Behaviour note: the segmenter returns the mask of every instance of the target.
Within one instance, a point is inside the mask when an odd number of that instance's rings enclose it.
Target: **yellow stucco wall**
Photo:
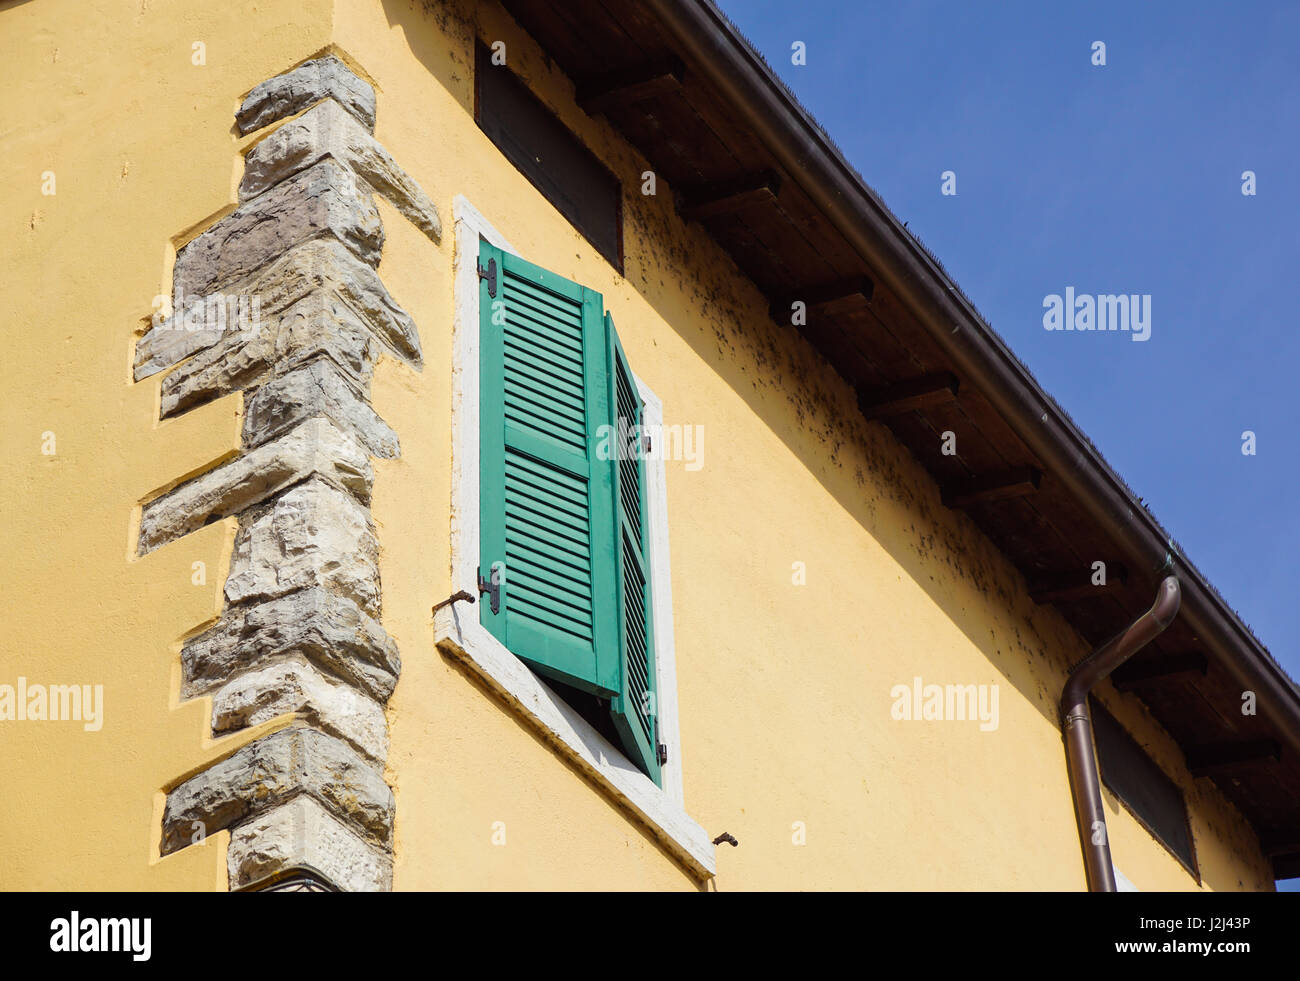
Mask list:
[[[220,3],[40,2],[0,8],[0,58],[19,94],[0,108],[5,154],[3,307],[11,337],[3,372],[5,524],[1,678],[105,684],[105,727],[93,734],[67,723],[0,725],[0,887],[224,888],[224,833],[161,861],[156,857],[161,789],[256,732],[215,744],[206,737],[207,701],[177,705],[179,640],[218,612],[235,521],[222,521],[138,561],[130,558],[135,504],[159,488],[236,451],[241,400],[236,395],[159,425],[157,377],[131,384],[130,352],[153,295],[164,291],[175,247],[234,204],[241,163],[232,112],[248,88],[331,45],[377,87],[377,138],[437,202],[447,231],[436,246],[384,203],[383,282],[419,325],[426,363],[420,373],[388,360],[375,371],[373,406],[402,438],[402,458],[376,461],[373,509],[381,550],[385,626],[402,650],[403,674],[389,707],[392,744],[387,775],[397,798],[395,888],[695,889],[700,887],[645,833],[434,648],[429,606],[450,593],[452,198],[463,193],[528,259],[603,292],[635,371],[664,402],[666,422],[704,427],[704,467],[666,464],[686,810],[712,835],[730,831],[742,846],[719,848],[715,889],[1083,889],[1084,879],[1054,705],[1069,668],[1087,649],[1055,612],[1029,601],[1022,578],[962,515],[941,507],[935,484],[882,426],[862,422],[853,394],[798,337],[771,324],[764,299],[697,225],[681,224],[667,194],[637,193],[646,162],[607,127],[574,107],[572,86],[495,4],[357,0],[260,0],[252,14]],[[474,37],[506,41],[510,64],[624,182],[626,277],[620,277],[491,145],[472,121]],[[1252,831],[1207,781],[1192,781],[1177,748],[1134,699],[1105,690],[1103,700],[1185,791],[1205,889],[1273,888]],[[1000,727],[982,734],[975,723],[893,721],[890,688],[918,677],[937,684],[998,684]],[[1143,890],[1196,888],[1196,881],[1108,795],[1112,849],[1121,872]],[[40,195],[44,170],[57,172],[57,195]],[[206,562],[207,585],[191,586],[192,562]],[[190,65],[194,40],[206,41],[206,66]],[[57,455],[41,455],[43,432],[57,433]],[[792,584],[794,562],[807,563],[807,585]],[[491,844],[496,821],[506,822],[507,845]],[[806,845],[792,844],[793,822],[806,825]]]
[[[331,4],[325,0],[250,5],[43,0],[0,6],[0,59],[9,93],[0,103],[4,180],[0,187],[0,302],[8,350],[0,361],[4,561],[0,566],[0,683],[103,684],[103,729],[89,733],[77,722],[4,722],[0,732],[0,888],[225,889],[224,833],[162,862],[157,857],[163,787],[222,751],[208,739],[206,704],[177,705],[179,639],[218,612],[235,524],[217,523],[142,561],[133,560],[136,503],[159,489],[232,454],[239,444],[239,398],[227,399],[160,425],[158,379],[131,384],[133,346],[158,294],[170,292],[171,258],[196,225],[232,207],[239,175],[231,127],[240,96],[258,80],[283,70],[287,37],[320,47],[329,36]],[[194,562],[206,564],[205,586],[192,585]],[[194,42],[203,42],[206,65],[193,65]],[[42,194],[46,171],[54,172],[53,196]],[[42,454],[46,433],[54,433],[53,455]]]

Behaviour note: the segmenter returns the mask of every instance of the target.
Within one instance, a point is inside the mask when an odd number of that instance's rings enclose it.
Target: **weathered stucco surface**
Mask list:
[[[854,395],[796,335],[771,323],[767,304],[698,225],[683,225],[664,181],[654,198],[638,193],[648,162],[575,104],[572,85],[496,5],[351,1],[338,4],[337,40],[371,73],[384,101],[374,135],[422,184],[465,196],[529,259],[603,292],[634,369],[664,402],[666,422],[704,427],[703,467],[666,462],[686,807],[711,833],[733,832],[742,846],[719,848],[716,888],[1084,888],[1084,882],[1055,703],[1070,666],[1088,651],[1056,613],[1029,601],[1022,578],[964,517],[941,506],[937,487],[881,424],[863,422]],[[397,798],[395,887],[694,888],[694,883],[453,666],[428,649],[427,607],[451,592],[446,558],[449,398],[381,364],[375,377],[375,407],[402,436],[402,461],[377,460],[374,516],[386,526],[423,507],[427,520],[414,537],[384,539],[385,622],[403,642],[404,676],[390,703],[392,781]],[[624,182],[626,276],[621,278],[497,151],[473,123],[473,39],[505,41],[508,62]],[[1192,780],[1176,747],[1132,697],[1106,690],[1102,697],[1186,792],[1206,889],[1271,888],[1268,869],[1249,828],[1208,782]],[[415,229],[386,223],[385,280],[420,323],[448,323],[452,308],[450,235],[433,261]],[[926,682],[1000,685],[1000,727],[982,734],[975,723],[906,723],[890,719],[890,688],[920,675]],[[1108,795],[1115,862],[1142,889],[1196,888],[1182,867]],[[446,331],[422,334],[427,365],[446,364],[452,354]],[[792,585],[794,562],[807,563],[807,586]],[[794,821],[806,825],[806,845],[793,845]],[[507,845],[493,845],[494,822],[504,823]],[[413,111],[441,125],[411,126]]]
[[[0,189],[11,255],[0,297],[19,342],[5,363],[4,479],[26,502],[0,573],[6,672],[39,680],[105,684],[105,726],[97,734],[63,724],[6,728],[0,763],[0,886],[221,889],[283,865],[292,841],[317,842],[350,888],[466,888],[699,888],[651,839],[434,649],[428,608],[449,594],[452,249],[419,197],[390,176],[394,160],[444,218],[462,193],[529,259],[603,292],[634,370],[664,402],[667,423],[703,426],[703,467],[666,463],[686,810],[712,833],[732,832],[742,845],[719,849],[716,888],[1083,889],[1082,870],[1054,705],[1069,666],[1087,652],[1061,618],[1029,601],[1022,579],[965,518],[942,507],[936,486],[881,425],[862,421],[852,393],[794,332],[771,324],[766,303],[703,232],[677,218],[665,181],[654,198],[638,193],[646,161],[574,104],[572,85],[492,2],[265,0],[254,22],[225,5],[52,0],[0,10],[0,53],[17,82],[2,126],[15,179]],[[473,123],[473,39],[505,40],[511,65],[624,182],[626,277],[620,277],[494,148]],[[245,261],[201,246],[180,270],[197,284],[247,274],[262,282],[264,332],[243,341],[209,332],[148,333],[151,297],[171,291],[176,252],[288,180],[318,191],[280,227],[291,253]],[[1186,793],[1205,889],[1270,888],[1267,865],[1249,828],[1206,780],[1192,780],[1176,747],[1133,698],[1106,688],[1101,697]],[[891,720],[889,689],[917,677],[940,684],[998,684],[999,728]],[[263,751],[274,774],[276,740],[310,740],[324,778],[252,811],[232,770]],[[1111,845],[1121,872],[1142,889],[1194,889],[1197,883],[1108,795]],[[333,70],[263,90],[233,127],[244,94],[331,46],[379,93],[374,101]],[[286,631],[222,611],[228,604],[283,608]],[[325,78],[344,111],[316,112],[299,92]],[[231,676],[232,658],[251,631],[270,655]],[[234,826],[164,855],[165,845],[191,840],[184,818]],[[297,167],[240,154],[271,139]],[[303,114],[275,131],[257,129],[282,110]],[[307,517],[317,507],[339,516],[327,532]],[[187,495],[185,508],[149,507],[164,494]],[[45,170],[58,173],[58,195],[40,195]],[[206,40],[206,65],[191,64],[191,40]],[[30,765],[46,755],[65,761],[58,772]],[[57,434],[57,453],[41,454],[44,432]]]

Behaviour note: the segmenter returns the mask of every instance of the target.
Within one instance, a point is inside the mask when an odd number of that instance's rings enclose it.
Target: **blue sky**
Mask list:
[[[1300,346],[1294,293],[1300,252],[1300,76],[1295,55],[1300,3],[954,2],[857,3],[844,0],[720,0],[720,5],[806,105],[886,203],[934,251],[974,303],[1294,677],[1300,679],[1300,602],[1294,593],[1300,514],[1297,508]],[[1121,333],[1047,332],[1042,325],[1044,297],[1071,286],[1079,293],[1151,294],[1151,338],[1143,343]],[[941,195],[941,173],[956,173],[956,196]],[[791,44],[806,43],[807,65],[791,65]],[[1242,195],[1242,172],[1256,172],[1256,196]],[[1256,433],[1256,456],[1241,453],[1244,430]],[[1106,44],[1106,66],[1092,65],[1092,44]]]

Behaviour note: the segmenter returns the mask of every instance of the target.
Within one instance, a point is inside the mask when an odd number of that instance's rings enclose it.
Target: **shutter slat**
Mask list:
[[[581,332],[573,332],[563,324],[558,324],[551,318],[535,313],[518,304],[509,308],[512,316],[507,321],[505,328],[508,333],[524,337],[535,335],[543,339],[554,347],[555,353],[561,356],[570,355],[580,363],[583,355]]]
[[[592,633],[590,625],[571,619],[555,609],[549,601],[544,600],[534,603],[529,596],[520,596],[516,615],[547,627],[562,631],[581,641],[591,643]]]
[[[504,553],[507,559],[518,561],[533,572],[534,578],[540,582],[543,574],[555,577],[556,588],[571,593],[584,601],[580,605],[586,612],[586,616],[590,617],[590,579],[588,571],[572,563],[561,553],[557,553],[535,543],[516,540],[508,543]],[[507,581],[513,581],[512,575]]]
[[[582,517],[569,513],[545,499],[531,488],[525,491],[515,486],[507,485],[506,502],[511,510],[518,509],[531,515],[536,519],[544,519],[556,526],[557,531],[576,541],[588,546],[586,522]]]
[[[639,401],[632,390],[632,381],[622,369],[615,371],[615,391],[618,410],[618,420],[627,420],[626,439],[629,445],[623,447],[624,453],[620,456],[619,475],[619,490],[623,512],[623,520],[632,528],[639,548],[641,541],[641,519],[640,450],[639,433],[631,427],[641,424]]]
[[[582,398],[584,394],[581,385],[583,366],[582,353],[560,347],[536,330],[532,330],[526,335],[516,328],[506,328],[505,337],[508,359],[519,361],[551,376],[547,383],[557,383],[562,389],[571,390],[576,398]]]
[[[506,461],[506,474],[509,479],[516,482],[522,493],[525,488],[538,493],[543,493],[559,502],[556,506],[566,506],[575,514],[587,520],[588,500],[585,483],[568,474],[557,473],[554,467],[521,453],[511,452]]]
[[[551,317],[574,324],[573,335],[580,343],[582,310],[580,303],[571,298],[560,296],[548,289],[507,271],[503,279],[504,295],[508,300],[513,297],[519,299],[522,305],[536,311],[538,315]]]
[[[577,362],[566,363],[557,358],[549,357],[540,348],[530,348],[509,334],[505,334],[504,339],[507,370],[513,374],[532,380],[544,390],[555,389],[557,396],[581,403],[585,396],[581,378],[581,364]]]
[[[566,596],[554,590],[547,584],[533,588],[533,584],[525,580],[515,585],[513,601],[527,606],[539,612],[548,612],[565,618],[569,625],[568,629],[582,633],[590,638],[591,617],[590,610],[581,605],[568,603]]]
[[[579,537],[562,533],[560,529],[551,523],[548,516],[537,517],[511,508],[507,513],[507,549],[514,540],[578,567],[589,562],[589,543],[585,535]]]
[[[524,380],[513,374],[505,378],[505,391],[508,397],[528,402],[544,413],[557,415],[578,430],[585,429],[585,414],[580,400],[567,397],[551,388],[546,388],[536,385],[525,384]]]
[[[566,428],[556,416],[527,403],[508,398],[504,402],[505,416],[507,421],[521,427],[532,430],[536,433],[553,439],[571,449],[580,451],[584,446],[580,429],[576,432],[571,428]]]
[[[523,488],[517,485],[512,484],[507,486],[506,503],[511,510],[517,508],[542,518],[547,518],[558,526],[567,529],[567,534],[577,540],[587,540],[588,532],[586,513],[577,513],[566,503],[533,487]]]
[[[506,556],[510,561],[510,568],[515,576],[521,574],[535,581],[541,581],[549,577],[554,580],[555,588],[569,594],[574,601],[584,601],[590,594],[590,580],[585,571],[551,562],[526,549],[516,548],[507,548]],[[581,606],[581,602],[574,604]]]
[[[518,568],[511,564],[507,581],[512,588],[518,583],[537,598],[553,594],[555,599],[571,608],[567,613],[584,622],[590,622],[592,618],[591,591],[590,579],[581,570],[564,564],[553,556],[526,546],[511,547],[506,550],[507,558],[518,564]]]

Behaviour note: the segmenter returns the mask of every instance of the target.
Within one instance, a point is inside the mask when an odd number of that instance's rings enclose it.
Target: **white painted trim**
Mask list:
[[[465,606],[463,615],[455,605],[438,610],[434,625],[438,649],[469,668],[562,755],[587,775],[607,796],[627,810],[657,838],[667,850],[697,878],[705,879],[716,874],[715,848],[704,829],[687,814],[682,806],[657,786],[545,684],[478,622],[475,607]]]
[[[662,790],[560,698],[480,624],[473,606],[462,617],[454,605],[440,609],[433,621],[438,648],[467,666],[572,762],[651,831],[699,879],[715,875],[715,847],[704,830],[684,810],[669,564],[666,483],[662,460],[649,459],[647,469],[647,495],[651,541],[651,572],[660,735],[668,749],[668,762],[662,769]],[[479,547],[479,315],[477,266],[479,238],[511,253],[515,250],[462,195],[454,201],[455,241],[454,260],[452,526],[451,530],[453,591],[465,590],[476,596]],[[662,403],[639,379],[635,379],[646,406],[646,424],[662,425]]]
[[[664,460],[652,453],[645,468],[650,550],[651,593],[657,687],[658,732],[667,747],[668,759],[661,767],[661,780],[665,794],[684,807],[674,634],[673,627],[666,482]],[[644,405],[643,423],[654,434],[653,439],[659,442],[659,453],[663,451],[663,402],[634,374],[634,380]]]
[[[1118,892],[1141,892],[1130,880],[1128,880],[1112,862],[1112,868],[1116,881]]]

